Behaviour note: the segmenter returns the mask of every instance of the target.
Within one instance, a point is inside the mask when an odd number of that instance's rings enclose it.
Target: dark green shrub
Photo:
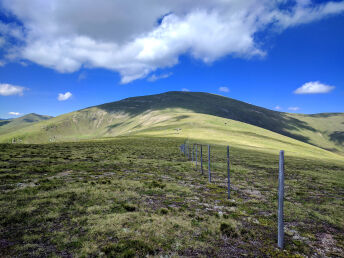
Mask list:
[[[164,208],[161,208],[159,212],[160,214],[164,215],[168,214],[168,209]]]
[[[222,234],[227,236],[230,237],[236,238],[238,237],[238,233],[237,233],[235,228],[231,225],[226,223],[221,223],[220,228],[220,230]]]
[[[123,208],[128,212],[133,212],[137,209],[136,208],[134,205],[130,204],[123,204]]]

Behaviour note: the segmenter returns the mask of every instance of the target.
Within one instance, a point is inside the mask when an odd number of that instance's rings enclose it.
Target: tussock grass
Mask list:
[[[246,255],[255,256],[293,256],[298,255],[341,256],[344,249],[344,204],[343,200],[344,184],[343,178],[344,162],[323,157],[318,159],[311,156],[301,157],[286,154],[286,197],[285,201],[286,251],[276,249],[277,225],[277,195],[278,153],[231,145],[232,200],[227,200],[225,146],[212,146],[212,159],[213,183],[208,183],[206,162],[204,175],[180,153],[178,146],[184,141],[178,138],[138,137],[124,137],[119,139],[73,143],[61,143],[34,145],[22,145],[0,144],[0,151],[0,226],[1,256],[110,256],[123,257],[152,255],[187,256],[206,256],[217,257]]]

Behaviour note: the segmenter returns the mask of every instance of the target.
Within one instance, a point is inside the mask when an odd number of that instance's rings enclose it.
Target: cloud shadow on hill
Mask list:
[[[309,138],[299,134],[290,132],[291,130],[295,131],[308,130],[315,132],[316,130],[305,122],[289,116],[285,113],[274,111],[218,95],[198,92],[169,92],[161,94],[139,97],[130,98],[115,102],[104,104],[97,107],[111,113],[123,112],[133,117],[148,111],[161,110],[172,108],[179,108],[189,110],[198,113],[211,115],[239,121],[260,127],[301,141],[309,143]]]

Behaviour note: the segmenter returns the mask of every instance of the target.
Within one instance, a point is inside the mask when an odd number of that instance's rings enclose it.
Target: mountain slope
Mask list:
[[[0,117],[0,129],[1,127],[1,126],[5,125],[11,122],[13,120],[11,119],[1,119]]]
[[[337,152],[344,152],[341,135],[344,130],[344,114],[300,115],[277,112],[221,96],[205,93],[181,92],[168,92],[162,94],[140,97],[130,98],[85,109],[60,116],[28,127],[6,135],[0,136],[0,141],[7,141],[12,137],[20,137],[26,142],[38,142],[61,141],[87,139],[125,135],[142,134],[198,138],[227,141],[238,144],[242,141],[246,144],[257,145],[256,142],[261,142],[259,148],[273,148],[278,149],[282,147],[281,141],[295,146],[300,144],[300,142],[272,133],[271,131]],[[240,125],[242,132],[233,127],[238,123],[227,119],[236,120],[246,123],[246,130]],[[271,143],[270,140],[276,138],[278,143]],[[176,128],[183,129],[177,133]],[[221,123],[225,128],[217,126]]]
[[[51,116],[40,115],[33,113],[31,113],[24,116],[18,118],[5,120],[0,120],[0,135],[6,134],[26,127],[38,122],[52,118]]]
[[[288,114],[288,116],[292,117],[301,121],[307,124],[312,129],[296,128],[292,131],[299,134],[302,134],[305,139],[304,141],[334,152],[344,152],[344,113],[324,113],[322,114],[307,115],[299,114]]]
[[[205,93],[185,92],[169,92],[163,94],[126,99],[120,101],[97,106],[101,109],[111,113],[114,110],[129,114],[133,116],[149,110],[162,110],[168,108],[181,108],[193,111],[192,112],[212,115],[239,121],[260,127],[323,148],[338,152],[344,152],[343,138],[344,138],[344,113],[330,114],[302,115],[279,112],[267,109],[236,100],[217,95]]]

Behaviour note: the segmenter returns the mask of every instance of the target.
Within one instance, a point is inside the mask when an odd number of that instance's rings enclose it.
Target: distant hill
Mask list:
[[[140,135],[186,137],[231,142],[237,144],[246,144],[262,148],[268,148],[272,146],[276,149],[290,145],[300,146],[300,142],[289,139],[291,138],[329,150],[339,153],[344,153],[343,139],[344,125],[344,113],[308,115],[293,114],[274,111],[222,96],[207,93],[193,92],[168,92],[161,94],[131,98],[87,108],[50,119],[5,135],[0,136],[0,141],[5,142],[14,137],[21,137],[24,142],[37,142],[68,141],[127,135]]]
[[[26,127],[38,122],[39,122],[52,118],[51,116],[39,115],[40,114],[31,113],[21,117],[12,119],[0,119],[0,135],[7,134]]]
[[[12,119],[1,119],[0,117],[0,127],[4,125],[9,123]]]

